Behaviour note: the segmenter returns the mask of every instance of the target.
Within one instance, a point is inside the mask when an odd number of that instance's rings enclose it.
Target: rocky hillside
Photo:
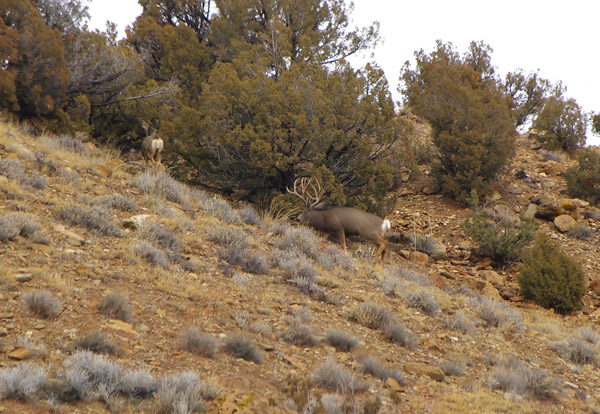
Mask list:
[[[2,121],[0,128],[0,413],[178,413],[199,412],[222,413],[483,413],[596,412],[600,411],[598,362],[600,299],[596,292],[600,275],[597,210],[583,202],[568,199],[562,175],[572,160],[540,150],[529,136],[521,137],[516,166],[499,186],[489,210],[508,217],[525,211],[571,255],[580,260],[589,283],[582,310],[562,317],[526,301],[519,295],[514,266],[498,267],[481,255],[459,227],[470,211],[433,190],[426,171],[419,182],[402,187],[391,221],[396,234],[431,236],[437,243],[432,255],[414,251],[409,243],[394,244],[383,265],[372,265],[373,246],[350,239],[349,255],[314,231],[290,225],[275,212],[259,213],[251,206],[235,205],[215,195],[181,185],[163,172],[144,171],[142,162],[124,162],[113,154],[66,136],[33,138],[20,127]]]

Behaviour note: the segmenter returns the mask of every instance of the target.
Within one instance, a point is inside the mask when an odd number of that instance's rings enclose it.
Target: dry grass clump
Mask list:
[[[361,365],[361,372],[367,375],[370,375],[383,381],[385,381],[389,378],[395,379],[400,385],[404,384],[404,378],[403,374],[399,371],[388,367],[382,364],[376,357],[369,355],[362,355],[357,359]]]
[[[232,355],[235,357],[259,364],[263,362],[263,357],[259,349],[255,346],[250,338],[241,333],[228,334],[223,345],[223,350],[227,353]]]
[[[246,233],[245,233],[238,228],[229,226],[222,226],[210,225],[205,229],[210,239],[215,242],[226,248],[230,246],[235,246],[238,250],[242,251],[249,247],[250,243],[248,242]]]
[[[295,319],[290,325],[287,331],[282,334],[283,339],[288,342],[297,346],[304,347],[311,347],[317,345],[318,341],[314,334],[313,329],[309,326],[305,325]]]
[[[97,355],[89,351],[76,351],[66,362],[67,370],[65,374],[66,382],[63,393],[63,398],[70,397],[73,399],[85,399],[92,390],[98,390],[100,387],[106,390],[118,391],[121,377],[122,369],[119,363],[112,361],[101,355]]]
[[[445,319],[444,326],[448,329],[460,332],[464,334],[469,334],[475,332],[475,325],[473,321],[463,313],[457,313]]]
[[[417,292],[407,292],[404,296],[405,301],[410,307],[418,309],[424,313],[430,316],[436,316],[439,312],[439,305],[433,295],[425,290],[422,290]]]
[[[13,240],[18,236],[31,238],[35,242],[42,244],[47,244],[49,243],[47,235],[42,230],[35,217],[26,213],[16,212],[14,213],[10,213],[0,216],[0,242],[6,243],[5,242]]]
[[[263,254],[259,253],[249,253],[243,260],[242,265],[242,269],[246,272],[259,275],[266,274],[268,270],[268,263],[266,258]]]
[[[179,336],[178,343],[178,348],[185,350],[194,354],[209,358],[214,358],[216,355],[218,347],[218,342],[216,339],[209,335],[201,333],[199,329],[194,327],[189,327]]]
[[[534,367],[530,367],[523,363],[514,359],[511,359],[494,370],[490,375],[489,380],[489,384],[492,389],[496,389],[526,397],[531,397],[543,400],[553,399],[562,393],[561,381],[550,377],[546,371]]]
[[[88,156],[88,151],[81,141],[68,135],[63,134],[58,136],[45,136],[40,139],[41,143],[47,148],[52,149],[57,149],[84,156]]]
[[[113,319],[118,319],[128,323],[131,323],[133,319],[133,314],[132,316],[133,309],[131,305],[129,305],[129,297],[119,293],[109,293],[101,298],[101,300],[97,307],[100,312],[107,317]]]
[[[209,384],[201,382],[197,372],[187,371],[182,373],[169,376],[161,380],[160,384],[154,396],[152,413],[157,414],[172,414],[201,412],[205,412],[204,400],[215,399],[218,395],[218,390]]]
[[[45,290],[37,291],[28,292],[23,295],[23,298],[30,312],[39,317],[45,319],[50,319],[54,318],[59,314],[61,307],[61,302],[57,299],[49,292]]]
[[[90,331],[74,340],[72,344],[72,348],[78,350],[88,350],[95,353],[104,354],[114,354],[119,352],[120,348],[114,341],[110,340],[104,332],[98,331]]]
[[[325,335],[325,341],[330,345],[336,348],[337,351],[344,352],[348,352],[358,345],[359,341],[355,338],[348,334],[344,332],[336,330],[328,330]]]
[[[329,245],[322,253],[318,255],[317,262],[327,269],[332,269],[337,268],[341,269],[345,271],[351,271],[356,269],[356,265],[351,255],[344,251],[339,247],[335,245]]]
[[[505,326],[505,329],[512,329],[518,331],[524,330],[524,325],[523,320],[519,312],[511,308],[505,303],[495,301],[479,295],[473,295],[468,301],[469,305],[475,308],[475,314],[480,318],[485,321],[488,327],[496,327]]]
[[[112,220],[110,219],[110,215],[106,209],[99,206],[95,206],[90,208],[74,204],[69,204],[60,208],[57,212],[59,218],[71,225],[77,225],[82,226],[90,230],[96,231],[101,234],[107,236],[122,236],[121,228]]]
[[[335,391],[342,393],[349,393],[355,391],[364,391],[368,385],[364,384],[361,384],[357,378],[346,368],[342,365],[336,362],[332,358],[328,358],[326,361],[315,368],[309,377],[312,382],[325,389]]]
[[[169,259],[166,253],[159,249],[153,246],[150,242],[146,241],[141,241],[133,244],[133,249],[134,253],[141,257],[149,263],[155,266],[159,266],[165,268],[169,268]]]
[[[259,213],[250,205],[246,205],[238,210],[238,214],[244,223],[249,224],[256,226],[260,228],[264,227],[262,220]]]
[[[549,347],[557,353],[561,358],[579,365],[591,364],[595,366],[598,365],[598,348],[596,344],[592,344],[585,340],[579,337],[572,337],[565,341],[554,341],[549,343]]]
[[[391,342],[409,349],[415,347],[419,344],[419,340],[417,336],[402,324],[398,322],[391,322],[386,324],[383,330],[383,334],[386,339]]]
[[[183,251],[183,244],[181,240],[174,231],[166,227],[156,223],[147,221],[142,225],[140,233],[140,237],[154,244],[161,246],[166,251],[169,256],[178,255]]]
[[[159,385],[159,381],[152,376],[150,372],[145,369],[127,369],[122,375],[119,384],[119,391],[131,398],[137,398],[146,399],[150,398],[158,391]]]
[[[194,197],[192,191],[187,187],[171,177],[168,172],[162,172],[158,174],[155,174],[149,171],[147,171],[135,177],[133,184],[146,195],[153,197],[164,198],[168,200],[179,204],[185,206],[191,203]]]
[[[116,193],[112,195],[104,195],[96,197],[92,202],[92,204],[106,206],[104,207],[114,208],[122,211],[133,212],[137,210],[137,205],[132,198]]]
[[[272,254],[271,258],[274,264],[281,268],[285,277],[289,279],[300,277],[316,283],[318,274],[316,267],[314,265],[312,260],[302,253],[297,251],[283,250],[277,250]]]
[[[445,375],[452,376],[461,376],[466,368],[466,364],[462,361],[445,360],[439,365]]]
[[[320,239],[315,232],[308,228],[304,227],[290,227],[281,238],[275,239],[275,246],[282,250],[296,252],[300,252],[312,260],[318,260],[320,254],[320,250],[318,246]]]
[[[427,277],[427,276],[419,272],[403,267],[399,267],[391,271],[391,276],[408,281],[413,282],[421,286],[431,286],[431,281]]]
[[[226,200],[220,198],[214,197],[215,198],[210,198],[203,202],[203,206],[204,210],[209,214],[221,220],[231,224],[238,225],[242,224],[242,219],[240,216],[231,206]]]
[[[364,302],[352,311],[350,315],[350,319],[362,325],[371,329],[379,329],[386,325],[392,319],[392,312],[388,307],[377,305],[371,302]]]
[[[22,363],[15,367],[5,368],[0,370],[0,401],[4,399],[15,399],[24,400],[31,397],[47,383],[47,373],[44,368],[28,363]]]

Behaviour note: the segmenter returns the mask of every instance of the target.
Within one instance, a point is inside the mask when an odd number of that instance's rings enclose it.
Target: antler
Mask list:
[[[286,190],[291,194],[298,196],[305,204],[306,208],[314,208],[320,201],[323,191],[319,181],[315,178],[316,186],[312,183],[313,178],[302,177],[304,178],[298,178],[294,181],[293,190],[292,192],[287,186]],[[313,195],[306,191],[312,188]],[[298,185],[300,188],[300,194],[298,191]]]

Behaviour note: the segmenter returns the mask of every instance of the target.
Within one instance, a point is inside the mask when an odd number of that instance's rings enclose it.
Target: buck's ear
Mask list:
[[[315,209],[321,209],[325,207],[325,203],[326,202],[322,201],[320,202],[314,206],[312,207]]]

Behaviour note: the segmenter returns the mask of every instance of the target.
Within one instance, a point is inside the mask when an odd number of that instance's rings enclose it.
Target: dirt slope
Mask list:
[[[93,388],[83,399],[59,400],[56,390],[65,390],[65,373],[73,363],[74,343],[88,332],[101,332],[120,348],[104,358],[119,364],[119,376],[126,376],[126,369],[144,368],[157,380],[188,371],[197,372],[204,391],[198,393],[201,406],[210,413],[362,412],[423,413],[597,412],[600,377],[597,370],[599,300],[595,292],[587,292],[583,310],[564,318],[525,301],[518,295],[514,267],[495,268],[473,252],[475,246],[459,227],[470,211],[441,195],[423,195],[424,182],[402,189],[392,221],[395,232],[431,235],[446,246],[446,256],[435,259],[412,253],[409,244],[396,245],[383,267],[370,264],[370,245],[350,240],[351,257],[343,254],[334,244],[308,232],[297,232],[270,215],[254,218],[247,209],[181,185],[165,175],[144,173],[141,164],[126,163],[108,153],[65,137],[33,138],[14,125],[0,122],[0,374],[28,363],[45,368],[55,388],[46,385],[26,399],[0,399],[0,412],[124,413],[145,412],[178,412],[161,404],[159,391],[146,398],[130,398],[123,392]],[[520,139],[517,166],[498,187],[498,199],[519,213],[540,193],[557,200],[567,197],[562,174],[571,161],[550,161],[525,138]],[[597,222],[580,217],[592,229],[590,239],[581,241],[558,232],[551,221],[539,220],[540,226],[583,264],[589,282],[600,279]],[[44,290],[60,302],[60,310],[48,320],[30,313],[25,294]],[[213,358],[195,354],[181,346],[183,332],[191,326],[214,340]],[[112,293],[128,297],[132,315],[127,323],[103,315],[101,301]],[[359,341],[348,353],[337,349],[326,337],[334,329],[346,339]],[[38,223],[32,231],[10,236],[11,227],[24,221]],[[589,358],[582,365],[570,357],[577,349]],[[366,357],[371,357],[371,369],[380,379],[363,372]],[[514,179],[516,169],[525,169],[527,179]],[[227,351],[227,345],[237,348],[243,360]],[[247,348],[236,332],[252,342]],[[234,239],[247,244],[246,248],[230,242]]]

